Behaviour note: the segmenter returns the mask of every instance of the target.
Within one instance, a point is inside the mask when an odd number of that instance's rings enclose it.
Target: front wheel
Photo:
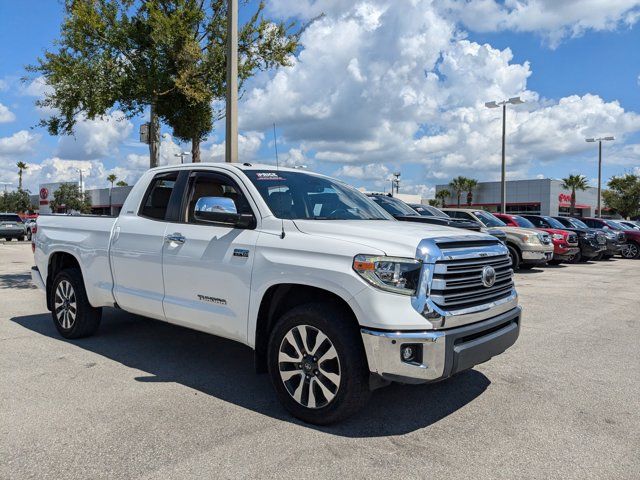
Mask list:
[[[295,307],[280,318],[270,337],[268,355],[269,374],[279,400],[292,415],[308,423],[324,425],[343,420],[360,409],[369,398],[369,371],[358,325],[341,309],[330,305],[313,303]]]
[[[582,258],[581,252],[579,252],[574,255],[568,260],[568,263],[572,264],[576,264],[580,262],[581,262]]]
[[[637,243],[633,242],[628,242],[630,243],[623,244],[621,254],[623,258],[632,259],[640,258],[640,247]]]
[[[51,291],[53,296],[52,303],[52,315],[55,326],[61,335],[66,338],[72,339],[90,336],[96,332],[100,323],[102,312],[102,308],[95,308],[89,303],[80,270],[76,268],[62,270],[55,278]]]
[[[518,252],[513,246],[509,245],[507,245],[510,259],[511,257],[512,267],[513,271],[517,271],[520,267],[520,257]]]

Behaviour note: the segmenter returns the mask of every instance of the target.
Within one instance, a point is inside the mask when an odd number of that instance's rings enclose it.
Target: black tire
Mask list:
[[[295,417],[305,422],[318,425],[325,425],[337,422],[346,418],[358,411],[368,400],[370,395],[369,382],[369,371],[359,327],[345,311],[334,305],[317,303],[309,303],[294,308],[287,312],[279,319],[270,336],[268,350],[268,364],[270,377],[278,398],[285,408]],[[301,363],[297,365],[293,362],[280,362],[279,355],[291,346],[285,338],[293,332],[296,327],[304,329],[309,339],[303,353],[308,354],[303,361],[311,360],[311,354],[306,351],[307,346],[312,352],[320,352],[320,357],[315,364],[314,373]],[[320,351],[328,345],[324,339],[316,346],[319,333],[314,335],[314,329],[324,334],[335,349],[337,362],[332,356],[328,362],[335,362],[329,366],[320,359],[330,353]],[[322,373],[329,368],[338,373],[337,389],[333,390],[336,384]],[[328,401],[318,384],[321,380],[324,387],[331,387],[334,396]],[[282,374],[287,374],[285,370],[298,372],[286,380],[281,375],[281,365],[283,370]],[[288,388],[296,391],[300,390],[300,401],[296,400]],[[296,349],[301,350],[299,340],[301,330],[295,330],[299,333],[295,339],[298,344]],[[311,396],[314,404],[320,404],[319,408],[311,408]],[[314,347],[308,346],[313,336]],[[293,354],[298,358],[303,358],[293,350]]]
[[[512,261],[512,267],[513,271],[517,271],[520,267],[521,263],[520,256],[516,248],[510,245],[507,245],[508,251],[509,251],[509,255]]]
[[[99,327],[103,309],[91,306],[87,297],[82,275],[78,268],[70,268],[62,271],[55,277],[51,290],[52,300],[52,318],[57,329],[62,336],[69,339],[81,338],[93,335]],[[68,284],[71,288],[71,292],[61,295],[66,289]],[[75,305],[75,316],[73,316],[73,305]]]
[[[572,264],[576,264],[582,261],[582,257],[581,252],[577,252],[569,261],[568,259],[568,263]]]
[[[550,260],[548,263],[548,265],[559,265],[564,262],[563,261],[563,260]]]
[[[30,230],[27,233],[26,237],[27,241],[31,241],[32,237],[32,234]]]
[[[628,259],[636,259],[640,258],[640,244],[635,242],[631,241],[626,244],[621,251],[621,257]]]
[[[604,255],[603,253],[599,253],[598,255],[591,259],[594,261],[600,261],[602,260]]]

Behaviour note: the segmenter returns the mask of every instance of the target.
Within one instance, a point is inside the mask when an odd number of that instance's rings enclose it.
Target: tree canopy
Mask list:
[[[213,122],[224,115],[223,111],[215,110],[214,104],[225,97],[227,0],[65,0],[65,15],[56,51],[47,51],[28,71],[43,76],[51,89],[37,105],[55,113],[39,122],[53,135],[72,134],[79,118],[95,119],[117,108],[130,118],[140,115],[150,106],[152,130],[157,117],[167,124],[179,139],[192,142],[194,162],[199,160],[199,144],[213,128]],[[260,70],[288,65],[297,45],[297,35],[289,32],[293,26],[269,21],[263,17],[264,4],[260,2],[255,12],[239,30],[239,85]],[[156,127],[152,135],[158,137]]]
[[[28,190],[19,189],[12,192],[0,193],[0,212],[6,212],[25,213],[29,211],[33,211],[37,208],[31,204]]]
[[[640,215],[640,175],[626,174],[625,175],[612,177],[607,183],[608,189],[602,192],[605,205],[626,218],[634,217]]]
[[[64,183],[53,193],[53,198],[50,202],[50,208],[52,212],[57,212],[61,209],[63,209],[65,213],[72,211],[83,213],[90,213],[91,209],[91,204],[89,196],[87,192],[82,192],[77,184],[73,183]]]

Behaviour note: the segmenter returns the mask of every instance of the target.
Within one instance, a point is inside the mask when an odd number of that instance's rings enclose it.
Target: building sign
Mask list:
[[[40,205],[48,205],[49,201],[48,202],[49,190],[45,187],[41,187],[40,190],[39,194],[40,200]]]
[[[569,194],[564,194],[562,193],[558,195],[558,199],[560,203],[570,203],[571,201],[571,195]]]

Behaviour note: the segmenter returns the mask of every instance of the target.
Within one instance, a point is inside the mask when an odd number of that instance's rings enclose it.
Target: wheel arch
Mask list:
[[[57,274],[64,269],[73,268],[77,268],[81,273],[83,281],[84,283],[84,276],[82,273],[82,269],[78,260],[73,254],[65,251],[56,251],[50,255],[47,268],[46,291],[46,296],[47,308],[51,311],[53,307],[52,302],[53,297],[52,293],[53,283]]]
[[[333,292],[316,286],[294,283],[283,283],[270,286],[265,292],[261,299],[256,322],[254,346],[256,372],[265,374],[267,370],[267,348],[270,334],[276,322],[284,313],[297,306],[309,303],[326,303],[336,306],[345,312],[353,322],[358,323],[356,315],[345,299]]]

